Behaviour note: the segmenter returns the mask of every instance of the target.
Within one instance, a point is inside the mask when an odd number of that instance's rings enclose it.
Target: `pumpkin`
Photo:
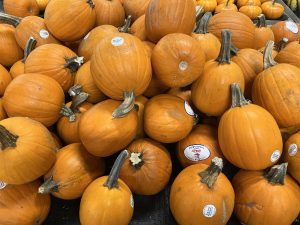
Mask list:
[[[231,11],[236,12],[238,11],[237,6],[233,3],[229,1],[231,0],[228,0],[224,3],[218,4],[215,9],[215,14],[226,11]]]
[[[244,98],[238,84],[231,84],[232,96],[232,107],[222,115],[218,129],[218,139],[223,154],[228,161],[237,167],[248,170],[258,170],[267,168],[276,162],[280,158],[282,151],[282,137],[278,126],[275,120],[270,113],[260,106],[252,104]]]
[[[135,36],[139,38],[140,40],[145,41],[147,40],[146,32],[145,27],[145,15],[140,16],[138,19],[137,18],[131,26],[130,29],[130,33]]]
[[[36,0],[36,1],[38,5],[40,10],[43,11],[44,11],[50,0]]]
[[[3,0],[3,4],[4,12],[11,15],[21,17],[31,16],[38,15],[39,13],[39,7],[36,1],[37,0]]]
[[[1,185],[0,192],[0,221],[1,225],[28,225],[30,224],[41,225],[46,219],[50,210],[50,204],[51,204],[49,195],[41,195],[37,193],[38,188],[41,182],[37,180],[33,182],[25,184],[19,185]]]
[[[235,0],[217,0],[217,3],[218,5],[227,3],[228,2],[234,4],[235,2]]]
[[[299,68],[300,68],[299,58],[300,56],[300,45],[299,41],[293,41],[295,42],[291,42],[284,47],[276,56],[275,58],[276,62],[281,63],[285,63],[293,65]]]
[[[217,58],[218,55],[221,47],[221,43],[220,42],[216,36],[210,33],[208,33],[208,23],[212,15],[210,12],[208,12],[204,14],[199,23],[199,25],[191,36],[197,40],[199,42],[203,52],[204,52],[206,61],[208,61]]]
[[[228,29],[231,31],[232,35],[232,41],[235,46],[241,49],[244,48],[253,48],[254,46],[254,33],[255,27],[252,22],[250,18],[243,14],[239,12],[233,12],[229,11],[229,12],[218,13],[211,18],[208,25],[208,31],[216,36],[220,39],[221,39],[221,31],[224,29]]]
[[[123,150],[120,154],[116,160],[110,172],[109,176],[103,176],[97,179],[90,184],[85,191],[82,197],[80,204],[79,217],[80,215],[80,221],[82,225],[97,225],[101,224],[120,225],[128,225],[133,215],[134,202],[132,194],[129,188],[122,180],[118,178],[121,167],[128,156],[127,150]],[[95,215],[95,210],[99,211]],[[116,206],[118,210],[116,212]]]
[[[215,157],[209,166],[201,163],[187,167],[179,173],[171,187],[170,196],[170,209],[178,224],[184,225],[193,224],[219,224],[226,225],[233,211],[234,203],[234,191],[230,182],[223,173],[221,173],[223,166],[223,162],[221,158]]]
[[[297,132],[289,137],[287,141],[285,142],[284,147],[284,161],[288,163],[288,171],[291,176],[300,183],[300,154],[299,150],[300,142],[300,132]]]
[[[93,28],[96,21],[96,14],[95,5],[93,0],[88,0],[84,1],[80,0],[51,0],[48,4],[44,13],[45,23],[49,31],[58,39],[62,41],[74,41],[78,40],[82,38]]]
[[[135,110],[130,111],[125,117],[113,119],[112,114],[113,111],[117,106],[121,102],[109,99],[101,102],[95,105],[83,114],[79,122],[79,133],[80,139],[87,150],[92,154],[97,156],[104,157],[109,156],[119,151],[127,146],[134,138],[136,134],[138,127],[138,118],[137,114]]]
[[[262,8],[261,10],[260,6],[254,5],[255,4],[253,0],[249,0],[247,4],[246,5],[241,7],[238,11],[246,15],[251,19],[255,19],[256,18],[262,13]]]
[[[145,91],[151,80],[151,63],[144,46],[143,42],[131,35],[126,33],[120,33],[116,34],[111,34],[100,42],[97,46],[91,59],[91,63],[90,67],[92,76],[97,87],[107,96],[113,99],[118,100],[124,99],[124,102],[113,113],[113,117],[119,117],[123,116],[133,108],[134,96],[140,95]]]
[[[218,139],[217,134],[218,132],[216,128],[210,125],[202,124],[196,126],[191,132],[188,136],[181,140],[177,143],[176,152],[177,157],[181,165],[185,167],[195,164],[201,163],[209,165],[214,157],[223,157],[218,143]]]
[[[264,2],[261,6],[263,14],[265,15],[267,19],[275,20],[276,19],[280,18],[284,13],[284,8],[281,4],[276,2],[276,0],[271,0],[273,1],[268,1]]]
[[[61,88],[57,82],[51,78],[47,76],[40,74],[23,74],[13,79],[6,89],[3,98],[3,102],[4,108],[7,113],[9,117],[13,117],[18,116],[28,117],[38,121],[42,123],[46,126],[51,126],[59,119],[60,115],[60,111],[63,105],[64,101],[64,94]]]
[[[7,114],[6,114],[3,104],[3,100],[4,99],[0,98],[0,121],[7,118]]]
[[[154,72],[159,80],[165,85],[169,87],[182,87],[186,86],[190,84],[194,81],[201,75],[205,61],[205,56],[198,41],[191,37],[185,34],[169,34],[163,37],[156,45],[153,50],[151,57],[151,61]]]
[[[300,69],[292,65],[283,63],[278,64],[272,59],[271,52],[274,42],[268,41],[267,48],[264,54],[264,71],[258,74],[255,79],[252,88],[252,99],[254,103],[259,105],[263,107],[271,113],[280,127],[282,128],[286,128],[300,125],[300,110],[299,105],[300,91],[300,87],[298,84],[300,81],[299,73],[300,75]]]
[[[300,209],[300,189],[296,182],[286,175],[287,163],[274,166],[267,172],[259,171],[241,171],[237,173],[233,179],[232,184],[233,184],[236,196],[235,203],[235,214],[241,222],[250,225],[263,224],[290,225],[298,216]]]
[[[187,136],[192,129],[194,120],[195,114],[189,104],[185,101],[179,97],[168,94],[162,94],[151,98],[145,105],[144,114],[144,129],[146,134],[151,138],[157,141],[164,143],[169,143],[176,142],[182,139]]]
[[[120,1],[118,0],[93,0],[94,4],[95,4],[96,20],[96,26],[104,25],[104,24],[116,26],[117,27],[122,25],[125,19],[125,11]]]
[[[11,81],[12,79],[10,73],[5,69],[7,68],[3,67],[0,63],[0,96],[4,96],[3,95],[7,87]]]
[[[77,198],[81,197],[84,191],[89,184],[95,179],[103,175],[105,170],[105,166],[103,158],[96,157],[88,153],[83,146],[79,143],[74,143],[66,146],[59,150],[56,156],[56,162],[50,170],[44,177],[44,182],[39,188],[39,193],[43,194],[47,194],[51,193],[55,197],[68,200]]]
[[[173,33],[183,33],[189,35],[192,33],[193,28],[195,24],[196,14],[195,5],[192,0],[175,0],[170,4],[164,0],[151,0],[146,11],[145,16],[145,26],[147,38],[152,42],[156,43],[163,37],[168,34]]]
[[[191,91],[189,85],[188,87],[180,88],[171,88],[167,93],[167,94],[171,94],[172,95],[177,96],[188,102],[191,106],[192,102],[191,97]]]
[[[143,15],[144,15],[146,11],[149,4],[150,0],[125,0],[123,5],[125,10],[126,16],[130,15],[132,16],[132,20],[135,21]]]
[[[144,127],[143,123],[144,117],[144,109],[145,105],[148,100],[148,98],[147,98],[142,95],[141,95],[137,97],[135,101],[135,107],[137,108],[138,118],[138,128],[137,133],[135,139],[136,137],[136,139],[145,137]]]
[[[166,186],[170,178],[172,170],[172,163],[170,155],[166,148],[159,143],[150,139],[139,139],[132,142],[127,148],[129,156],[124,163],[121,169],[120,173],[120,177],[128,186],[132,192],[137,194],[144,195],[153,195],[158,193],[163,190]]]
[[[12,65],[23,57],[23,52],[22,50],[17,43],[16,39],[15,38],[15,29],[13,26],[6,24],[0,24],[0,55],[6,57],[0,57],[0,64],[7,67]]]
[[[243,73],[245,81],[245,89],[244,94],[246,98],[250,98],[251,100],[251,95],[252,85],[256,75],[263,71],[263,53],[262,55],[259,51],[252,49],[247,49],[249,48],[239,50],[239,49],[232,47],[232,52],[235,56],[232,57],[232,61],[236,63],[241,69]]]
[[[74,83],[76,85],[80,85],[81,88],[84,93],[85,91],[88,95],[88,97],[86,101],[90,103],[97,103],[106,99],[106,97],[96,86],[91,74],[90,69],[90,61],[89,61],[85,63],[80,67],[75,76]]]
[[[248,5],[250,1],[252,5],[257,6],[261,6],[261,1],[259,0],[237,0],[237,4],[238,8],[240,8],[247,5],[247,3]]]
[[[265,14],[262,14],[258,16],[258,20],[257,27],[255,30],[255,37],[254,41],[255,45],[254,49],[260,49],[266,46],[267,42],[270,40],[274,41],[274,36],[273,32],[270,28],[266,26],[266,19],[264,15]]]
[[[83,62],[83,57],[78,57],[73,51],[66,47],[61,45],[55,44],[47,44],[41,46],[34,49],[27,58],[25,65],[25,73],[38,73],[46,75],[52,78],[58,82],[61,86],[64,91],[66,91],[73,85],[74,81],[74,76],[76,72]]]
[[[63,145],[61,140],[60,139],[54,132],[50,132],[56,147],[55,146],[55,150],[56,152],[60,150],[58,149],[61,149]]]
[[[275,40],[275,43],[280,42],[283,38],[287,38],[289,43],[290,42],[296,41],[300,39],[300,33],[297,24],[292,21],[281,21],[273,25],[272,26],[271,28],[273,32]]]
[[[213,12],[215,9],[217,5],[217,0],[198,0],[197,3],[197,5],[202,6],[204,10],[204,12]]]
[[[24,184],[35,180],[47,172],[55,161],[55,145],[52,137],[49,131],[40,123],[29,118],[23,117],[14,117],[6,119],[0,121],[0,130],[1,136],[0,140],[1,144],[0,161],[0,180],[9,184]]]
[[[244,82],[245,84],[243,73],[239,66],[235,63],[230,61],[231,32],[225,28],[222,32],[222,42],[221,49],[219,55],[217,59],[206,62],[204,67],[203,72],[197,81],[193,83],[191,91],[191,95],[193,104],[197,107],[197,109],[206,114],[212,116],[221,116],[230,106],[230,84],[236,82],[240,84],[243,91],[244,87]]]

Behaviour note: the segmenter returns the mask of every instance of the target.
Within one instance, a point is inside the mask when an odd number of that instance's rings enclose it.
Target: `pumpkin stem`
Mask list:
[[[281,163],[283,164],[273,166],[267,173],[265,173],[264,177],[267,179],[270,184],[274,185],[279,184],[283,185],[284,184],[284,180],[287,170],[288,163]]]
[[[227,0],[225,6],[226,7],[228,7],[230,2],[230,0]]]
[[[39,187],[38,192],[40,194],[47,194],[55,192],[58,192],[59,185],[54,181],[53,176],[52,176],[49,178]]]
[[[114,118],[118,118],[126,116],[134,107],[135,95],[133,91],[125,91],[124,94],[124,100],[118,108],[112,113],[112,117]]]
[[[231,54],[230,56],[231,44],[231,34],[230,30],[226,29],[223,29],[221,33],[222,39],[221,47],[219,55],[217,59],[215,60],[220,64],[230,64],[230,60]]]
[[[137,169],[141,168],[144,163],[143,158],[143,154],[140,152],[137,153],[133,152],[130,155],[129,161],[130,161],[132,166],[136,169]]]
[[[277,63],[277,61],[276,63],[272,56],[273,46],[274,48],[274,42],[270,40],[269,40],[266,45],[263,58],[264,60],[263,65],[264,63],[264,70],[276,65]]]
[[[72,73],[76,72],[83,63],[84,61],[84,57],[80,57],[77,56],[70,58],[65,57],[65,62],[66,62],[64,66],[66,68],[70,69]]]
[[[22,61],[24,64],[26,60],[29,55],[35,47],[37,42],[33,37],[30,37],[27,42],[25,47],[24,54],[24,59],[23,57]]]
[[[16,147],[16,143],[18,138],[18,136],[11,133],[7,130],[4,126],[0,125],[0,150],[4,150],[9,147]]]
[[[64,104],[61,109],[60,114],[64,116],[69,118],[69,122],[75,122],[76,119],[76,115],[75,114],[72,110],[72,109],[68,107]]]
[[[95,6],[95,5],[93,1],[94,0],[89,0],[85,1],[91,6],[89,7],[94,8]]]
[[[264,14],[260,14],[257,18],[258,18],[257,28],[258,26],[258,28],[265,27],[266,27],[266,19]]]
[[[129,16],[125,19],[125,21],[124,25],[118,28],[118,31],[122,33],[128,33],[129,31],[129,29],[131,25],[132,20],[132,16],[131,15],[127,15]]]
[[[80,105],[86,101],[89,95],[90,94],[88,94],[84,92],[81,92],[73,98],[72,101],[70,108],[73,112],[74,114],[79,112],[79,109],[78,109]]]
[[[239,49],[233,44],[231,44],[230,50],[232,54],[233,55],[237,55],[237,53],[241,50]]]
[[[204,12],[204,8],[201,6],[196,6],[196,25],[197,25],[194,31],[196,31],[197,27],[199,26],[199,24]]]
[[[288,42],[288,38],[284,38],[277,43],[275,43],[275,48],[278,52],[282,50],[286,46]]]
[[[10,15],[0,12],[0,21],[2,21],[9,24],[15,26],[13,27],[17,27],[20,23],[22,19],[22,18]]]
[[[129,154],[127,150],[123,150],[118,156],[114,163],[109,175],[108,178],[104,184],[104,186],[110,189],[118,187],[118,179],[120,170],[125,160],[128,156]]]
[[[201,182],[207,184],[208,187],[211,188],[213,187],[219,175],[223,168],[223,162],[222,158],[216,157],[214,157],[209,167],[203,171],[199,173],[199,175],[201,178]]]
[[[74,97],[82,92],[82,86],[79,84],[75,84],[75,85],[71,87],[68,91],[68,94],[71,96],[69,97]]]
[[[274,8],[275,2],[275,0],[272,0],[272,5]]]
[[[231,87],[232,101],[231,108],[238,107],[240,107],[250,104],[250,101],[245,99],[245,98],[240,88],[239,84],[235,83],[234,83],[230,85],[232,86]]]
[[[212,16],[212,13],[210,12],[206,12],[201,19],[195,31],[195,33],[201,34],[205,34],[208,33],[208,25],[209,21]]]

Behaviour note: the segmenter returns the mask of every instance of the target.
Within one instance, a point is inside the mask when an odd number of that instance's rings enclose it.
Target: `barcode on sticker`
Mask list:
[[[298,147],[297,144],[292,144],[289,146],[288,153],[290,156],[295,156],[296,155],[298,151]]]
[[[111,40],[111,44],[114,46],[120,46],[124,43],[124,39],[121,37],[115,37]]]
[[[0,190],[5,188],[7,185],[5,182],[1,181],[0,182]]]
[[[272,154],[270,160],[272,161],[270,162],[275,162],[276,161],[280,158],[281,152],[279,150],[275,150]]]
[[[216,209],[215,206],[210,204],[211,205],[206,205],[203,209],[203,214],[204,216],[209,218],[213,217],[216,213]]]
[[[47,30],[43,29],[42,30],[41,29],[39,33],[41,38],[46,39],[49,37],[49,32]]]

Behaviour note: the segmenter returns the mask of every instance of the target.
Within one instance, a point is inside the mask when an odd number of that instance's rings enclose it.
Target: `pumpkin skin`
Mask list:
[[[74,77],[75,73],[81,64],[76,62],[76,66],[73,68],[71,64],[67,67],[67,59],[71,60],[72,58],[77,57],[78,58],[74,52],[68,48],[64,46],[56,44],[47,44],[39,47],[33,50],[30,54],[26,60],[25,65],[25,73],[38,73],[46,75],[52,78],[58,82],[61,86],[64,91],[68,91],[71,86],[73,85],[74,81]]]
[[[225,0],[225,3],[220,4],[216,6],[215,10],[215,14],[222,12],[227,11],[237,12],[238,11],[237,7],[234,3],[230,3],[228,0],[228,4]]]
[[[36,1],[37,0],[4,0],[3,3],[4,12],[8,14],[20,17],[32,16],[40,14],[39,13],[39,7]]]
[[[90,109],[84,113],[80,120],[79,125],[79,132],[80,138],[87,151],[94,155],[98,156],[103,157],[109,156],[126,147],[134,138],[136,134],[138,127],[138,118],[137,114],[135,110],[130,111],[124,118],[113,119],[112,114],[113,111],[121,102],[109,99],[101,102],[95,105]]]
[[[36,1],[38,5],[40,10],[43,11],[44,11],[46,7],[50,0],[36,0]]]
[[[188,89],[184,88],[172,88],[166,93],[169,94],[170,94],[181,98],[186,101],[191,105],[192,105],[191,95],[191,91],[188,87]]]
[[[297,218],[300,208],[300,198],[299,200],[300,193],[299,186],[287,175],[285,176],[284,185],[272,185],[263,177],[263,171],[244,171],[242,170],[235,175],[232,182],[236,195],[234,212],[241,222],[251,225],[261,224],[290,225]],[[268,207],[271,205],[276,207]]]
[[[248,3],[247,5],[243,6],[239,9],[239,13],[240,12],[246,15],[251,19],[255,19],[256,18],[262,13],[262,9],[259,6],[253,5],[255,3]]]
[[[103,159],[92,155],[88,153],[85,149],[82,144],[78,143],[74,143],[64,147],[57,152],[56,157],[56,161],[51,169],[44,177],[45,182],[39,189],[39,193],[46,194],[50,192],[54,196],[58,198],[68,200],[75,199],[81,197],[84,191],[89,184],[95,179],[103,175],[105,171],[105,164]],[[50,185],[47,185],[46,182],[49,178],[52,181]]]
[[[23,74],[12,80],[5,92],[3,98],[3,102],[5,110],[9,117],[13,117],[18,116],[28,117],[38,121],[42,123],[47,127],[52,125],[59,119],[60,115],[60,111],[64,102],[64,94],[61,88],[57,82],[51,78],[44,75],[38,74]]]
[[[228,1],[230,3],[234,4],[235,0],[217,0],[217,3],[218,5],[226,3]]]
[[[145,16],[145,25],[147,38],[152,42],[156,43],[163,37],[168,34],[173,33],[183,33],[189,35],[191,34],[195,23],[196,14],[194,1],[190,0],[175,0],[170,4],[163,0],[151,0],[146,11]]]
[[[4,56],[6,57],[0,57],[0,64],[7,67],[12,65],[23,57],[23,52],[22,50],[17,43],[15,37],[15,29],[13,26],[5,24],[0,24],[0,55]]]
[[[237,93],[233,94],[233,106],[223,114],[219,123],[218,132],[218,139],[222,152],[226,159],[234,165],[240,168],[250,170],[258,170],[267,168],[276,162],[279,158],[282,152],[282,137],[278,126],[275,120],[270,113],[263,108],[257,105],[251,104],[244,99],[240,102],[238,101],[238,94],[242,95],[240,91]],[[236,86],[235,91],[237,92]]]
[[[217,1],[215,0],[198,0],[197,3],[197,5],[202,6],[205,12],[213,12],[215,9],[217,5]]]
[[[18,76],[25,73],[25,66],[24,62],[21,61],[23,60],[20,60],[15,63],[13,65],[10,69],[9,73],[10,73],[12,79],[13,79]]]
[[[237,0],[237,4],[238,8],[240,8],[247,5],[249,2],[253,3],[253,5],[257,6],[261,6],[261,1],[259,0]]]
[[[145,41],[147,40],[146,32],[145,27],[145,15],[140,16],[138,19],[137,18],[130,28],[130,33],[135,36],[139,38],[140,40]]]
[[[263,14],[267,17],[266,18],[273,20],[280,18],[284,13],[284,8],[281,4],[274,1],[266,1],[268,2],[264,2],[261,6]]]
[[[0,63],[0,96],[4,96],[3,95],[5,91],[7,86],[8,86],[12,79],[9,72],[7,71],[5,67],[3,67]]]
[[[294,41],[287,44],[285,48],[284,48],[276,55],[275,60],[276,62],[281,63],[285,63],[293,65],[299,68],[300,68],[300,62],[299,64],[300,54],[300,45],[298,41]]]
[[[30,225],[34,224],[38,225],[43,224],[47,217],[50,210],[50,205],[51,203],[49,195],[41,195],[37,193],[38,188],[41,182],[37,180],[30,183],[19,185],[8,185],[3,189],[0,190],[0,217],[1,215],[0,221],[1,225]]]
[[[18,136],[16,143],[16,147],[10,147],[7,149],[1,150],[0,155],[0,180],[10,184],[24,184],[35,180],[47,172],[55,161],[55,145],[52,137],[49,131],[40,123],[29,118],[23,117],[14,117],[0,121],[0,125],[1,125],[12,134]]]
[[[96,20],[96,26],[105,25],[103,24],[112,25],[118,27],[122,25],[124,23],[125,17],[125,11],[120,1],[118,0],[93,0],[94,4],[95,4]]]
[[[160,142],[165,143],[169,143],[176,142],[182,139],[187,136],[192,129],[193,125],[194,115],[187,102],[180,98],[179,97],[167,94],[162,94],[156,96],[152,98],[146,103],[144,111],[144,129],[147,135],[153,139]]]
[[[169,34],[165,36],[157,43],[152,52],[151,61],[154,72],[159,80],[165,85],[169,87],[182,87],[186,86],[190,84],[194,81],[201,75],[205,61],[205,56],[198,41],[188,35],[175,33],[177,34]]]
[[[3,99],[1,97],[0,99],[0,121],[7,118],[8,117],[4,109],[3,103]]]
[[[97,87],[107,96],[113,99],[118,100],[122,100],[124,91],[133,91],[136,96],[140,95],[145,91],[151,80],[151,64],[143,43],[138,38],[126,33],[119,33],[116,35],[111,35],[101,41],[97,46],[91,59],[91,73]]]
[[[58,149],[61,149],[63,145],[61,140],[60,139],[54,132],[50,132],[51,134],[56,147],[55,150],[56,152],[60,150]]]
[[[93,1],[71,0],[51,0],[48,4],[44,16],[46,25],[50,32],[58,39],[62,41],[67,41],[69,42],[79,40],[93,28],[96,21],[96,14]],[[63,20],[60,18],[64,18]]]
[[[135,139],[141,138],[145,137],[144,127],[143,123],[144,117],[144,109],[145,105],[148,100],[148,98],[147,98],[142,95],[139,95],[135,100],[135,105],[139,106],[138,107],[137,114],[138,112],[138,128],[137,133]]]
[[[146,11],[149,4],[150,0],[125,0],[123,5],[125,10],[126,16],[131,15],[132,17],[132,21],[135,21],[143,15],[144,15]]]
[[[281,21],[273,25],[272,26],[271,28],[273,32],[275,40],[275,44],[276,43],[280,41],[284,38],[287,38],[289,43],[290,42],[291,42],[299,40],[300,34],[299,29],[295,23],[291,21]],[[288,28],[289,27],[294,27],[298,29],[293,30],[293,31]],[[293,32],[294,31],[296,32]]]
[[[224,174],[219,174],[212,188],[208,188],[207,184],[201,182],[199,174],[209,167],[207,165],[203,164],[199,164],[193,165],[186,168],[179,173],[171,187],[170,196],[170,209],[178,224],[185,225],[196,225],[201,224],[210,225],[221,224],[225,225],[229,219],[233,211],[234,203],[234,191],[229,180],[228,180]],[[206,208],[213,205],[216,210],[214,217],[205,216]]]
[[[195,127],[188,136],[181,140],[177,143],[176,152],[177,157],[180,163],[184,168],[191,165],[200,163],[204,164],[209,165],[211,164],[211,160],[215,157],[223,157],[218,143],[217,130],[215,127],[206,124],[202,124]]]
[[[209,33],[213,34],[219,38],[220,41],[221,37],[221,30],[225,29],[229,29],[232,33],[232,41],[234,45],[240,49],[245,48],[253,48],[254,42],[254,33],[255,27],[249,17],[239,12],[222,12],[224,13],[219,13],[213,16],[209,22],[208,29]]]
[[[265,16],[263,15],[262,15],[257,18],[259,18],[259,22],[255,30],[255,37],[254,41],[255,45],[255,49],[260,49],[266,46],[267,42],[270,40],[274,41],[274,35],[272,29],[266,26]]]
[[[139,139],[134,141],[128,146],[129,158],[127,158],[122,167],[120,173],[120,177],[128,186],[132,192],[137,194],[144,195],[153,195],[158,193],[164,189],[168,182],[170,178],[172,170],[172,163],[170,155],[166,148],[159,143],[150,139]],[[140,154],[137,161],[133,158],[135,154]]]
[[[284,147],[284,161],[287,162],[288,162],[288,171],[294,179],[300,183],[300,154],[299,150],[300,142],[300,133],[298,132],[289,137],[287,141],[285,142]]]

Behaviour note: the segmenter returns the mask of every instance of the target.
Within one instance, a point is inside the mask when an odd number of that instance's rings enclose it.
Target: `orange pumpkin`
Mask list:
[[[274,20],[279,18],[283,15],[285,10],[283,6],[279,3],[276,2],[276,0],[271,0],[273,1],[268,1],[264,2],[261,6],[263,14],[265,15],[267,19],[269,19]]]
[[[257,105],[251,104],[243,96],[238,84],[231,84],[232,94],[232,107],[222,115],[218,129],[218,139],[223,154],[228,161],[240,168],[248,170],[258,170],[267,168],[276,162],[280,158],[282,151],[282,137],[278,126],[275,120],[270,113],[263,108]]]
[[[7,118],[7,114],[6,114],[3,104],[3,100],[4,99],[0,98],[0,121]]]
[[[225,3],[218,4],[215,9],[215,14],[226,11],[237,12],[238,10],[236,5],[232,2],[229,1],[231,0],[227,0],[226,2],[225,0]]]
[[[39,13],[39,7],[36,1],[37,0],[3,0],[3,4],[4,12],[8,14],[20,17],[32,16],[40,14]]]
[[[180,98],[179,97],[167,94],[161,94],[163,95],[158,95],[152,98],[146,103],[144,111],[144,129],[147,135],[153,139],[163,143],[169,143],[176,142],[182,139],[187,136],[192,129],[194,120],[195,114],[192,109],[187,102]]]
[[[266,19],[263,13],[262,15],[258,16],[258,22],[257,27],[255,30],[255,37],[254,41],[255,45],[255,49],[260,49],[266,46],[267,42],[270,40],[274,41],[274,36],[273,32],[270,28],[266,26]]]
[[[12,79],[10,73],[5,69],[7,68],[3,67],[0,63],[0,96],[4,96],[3,95],[7,87],[11,81]]]
[[[83,0],[51,0],[47,6],[44,15],[46,25],[50,32],[58,39],[62,41],[74,41],[78,40],[82,38],[93,28],[96,21],[96,14],[95,5],[93,0],[81,1]]]
[[[130,29],[130,33],[135,36],[139,38],[140,40],[145,41],[147,39],[145,27],[145,15],[140,16],[137,20],[136,18],[135,22],[131,25]]]
[[[179,173],[171,187],[170,196],[170,209],[178,224],[184,225],[193,224],[220,224],[225,225],[229,219],[233,211],[234,203],[234,191],[230,182],[223,173],[221,173],[223,166],[223,162],[221,158],[215,157],[210,165],[200,164],[193,165],[186,168]]]
[[[247,5],[250,1],[252,5],[257,6],[261,6],[261,1],[259,0],[237,0],[237,4],[238,8],[240,8]]]
[[[246,15],[251,19],[252,19],[252,20],[256,18],[262,13],[262,8],[261,10],[260,6],[254,5],[256,4],[252,1],[254,0],[249,0],[247,4],[246,5],[241,7],[240,9],[239,7],[239,12],[240,12]],[[257,1],[261,2],[259,0]]]
[[[23,117],[14,117],[6,119],[0,121],[0,130],[1,136],[0,140],[1,144],[0,157],[0,180],[10,184],[24,184],[35,180],[47,172],[55,161],[55,145],[52,137],[49,131],[40,123],[29,118]]]
[[[101,224],[122,225],[128,225],[133,215],[134,202],[132,194],[129,188],[122,180],[118,178],[120,169],[128,155],[127,150],[123,150],[120,154],[116,160],[110,172],[109,176],[103,176],[97,179],[90,184],[85,191],[81,199],[79,213],[81,225],[97,225]],[[100,211],[95,214],[94,208]],[[117,212],[115,207],[118,208]]]
[[[149,4],[150,0],[125,0],[123,5],[125,10],[126,16],[130,15],[132,16],[132,20],[135,21],[143,15],[144,15],[146,11]]]
[[[189,35],[192,33],[193,28],[195,24],[196,14],[195,5],[193,0],[173,0],[171,5],[170,3],[164,0],[151,0],[145,14],[145,25],[147,38],[152,42],[156,43],[163,37],[168,34],[173,33],[183,33]]]
[[[134,138],[136,134],[138,127],[138,118],[137,114],[135,110],[130,111],[127,115],[121,118],[113,118],[112,115],[113,110],[117,107],[120,102],[113,100],[109,99],[101,102],[95,105],[90,109],[82,115],[79,124],[79,132],[80,138],[83,144],[88,151],[92,154],[97,156],[104,157],[109,156],[119,151],[127,146]]]
[[[68,200],[77,198],[81,197],[84,191],[89,184],[95,179],[100,176],[104,174],[105,168],[104,160],[102,158],[96,157],[88,153],[83,146],[79,143],[74,143],[64,147],[57,152],[56,157],[56,162],[50,170],[44,177],[45,182],[39,187],[39,193],[43,194],[47,194],[51,193],[55,197]]]
[[[263,224],[286,225],[290,225],[298,216],[300,209],[300,189],[296,182],[287,175],[286,174],[287,164],[280,164],[272,167],[268,172],[260,171],[241,171],[237,173],[233,179],[232,184],[233,184],[236,196],[235,203],[235,214],[241,222],[251,225]],[[269,207],[274,206],[276,207]]]
[[[177,96],[188,102],[191,106],[192,102],[191,97],[191,91],[189,85],[188,87],[182,88],[171,88],[167,93],[172,95]]]
[[[300,55],[300,45],[299,41],[294,41],[288,44],[277,54],[275,58],[276,62],[281,63],[285,63],[293,65],[299,68],[300,68],[300,61],[299,63]]]
[[[235,82],[240,84],[243,91],[244,87],[244,82],[245,84],[243,73],[239,66],[235,63],[230,61],[231,32],[225,28],[222,32],[222,43],[220,52],[218,58],[215,60],[211,60],[205,63],[203,72],[197,81],[193,83],[191,92],[192,100],[193,104],[202,112],[208,115],[213,116],[221,116],[230,106],[230,84]]]
[[[7,113],[9,117],[13,117],[18,116],[28,117],[38,121],[42,123],[46,126],[51,126],[59,119],[60,115],[60,111],[63,105],[64,101],[64,95],[63,91],[57,82],[51,78],[41,74],[24,74],[14,78],[7,88],[4,94],[3,99],[4,108]]]
[[[144,117],[144,109],[145,105],[148,100],[148,98],[147,98],[142,95],[141,95],[137,97],[135,101],[135,107],[137,108],[138,118],[138,128],[137,133],[135,139],[136,137],[136,139],[145,137],[144,127],[143,123]]]
[[[36,1],[38,5],[40,10],[43,11],[44,11],[50,0],[36,0]]]
[[[217,0],[217,3],[218,5],[227,3],[228,2],[234,4],[235,2],[235,0]]]
[[[49,195],[41,195],[37,193],[38,188],[41,182],[37,180],[33,182],[21,185],[4,185],[0,183],[0,225],[28,225],[30,224],[41,225],[46,219],[50,210],[50,204],[51,204]]]
[[[172,163],[170,155],[166,148],[159,143],[150,139],[139,139],[132,142],[128,147],[129,158],[127,158],[124,164],[121,169],[120,174],[120,178],[127,184],[131,191],[137,194],[144,195],[153,195],[158,193],[164,189],[168,182],[170,178],[172,170]]]
[[[273,25],[272,26],[271,28],[273,32],[275,40],[275,43],[280,42],[283,38],[287,38],[289,43],[290,42],[296,41],[300,39],[300,35],[299,28],[296,23],[295,23],[292,21],[281,21]]]
[[[217,0],[198,0],[196,4],[202,7],[203,7],[205,13],[206,12],[213,12],[215,9],[217,5]]]
[[[50,132],[51,134],[56,147],[55,148],[56,153],[58,151],[60,150],[58,149],[61,149],[63,145],[61,140],[60,139],[54,132]]]
[[[177,144],[176,153],[180,163],[184,167],[186,167],[195,164],[201,163],[209,165],[214,157],[223,157],[218,143],[217,130],[215,127],[208,125],[202,124],[197,126],[196,126],[188,136],[181,140]]]

